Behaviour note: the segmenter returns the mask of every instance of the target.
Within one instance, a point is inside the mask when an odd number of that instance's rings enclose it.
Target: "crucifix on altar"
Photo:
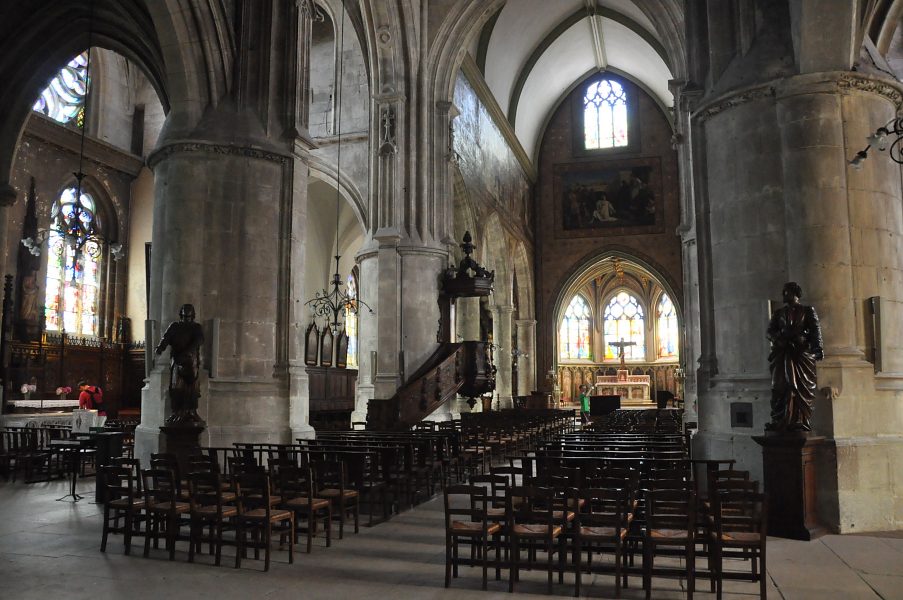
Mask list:
[[[620,360],[620,368],[626,368],[625,357],[625,347],[636,345],[636,342],[632,341],[628,342],[624,342],[624,338],[620,338],[620,342],[610,342],[609,345],[618,349],[618,356]]]

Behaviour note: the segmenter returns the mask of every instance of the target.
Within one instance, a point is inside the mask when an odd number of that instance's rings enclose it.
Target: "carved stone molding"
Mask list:
[[[903,93],[899,88],[892,85],[887,82],[855,75],[851,73],[840,76],[836,83],[839,90],[846,91],[853,90],[876,94],[887,98],[899,110],[903,105]]]
[[[396,126],[396,115],[394,106],[389,105],[383,107],[380,112],[380,142],[379,151],[380,155],[395,154],[397,151]]]
[[[325,22],[325,15],[321,7],[320,7],[312,0],[297,0],[297,6],[302,17],[318,22]]]
[[[174,142],[155,151],[148,158],[148,166],[152,168],[165,159],[176,154],[207,153],[228,156],[236,156],[264,160],[284,165],[290,160],[291,156],[264,149],[244,146],[239,146],[206,142]]]
[[[751,102],[763,99],[775,97],[776,93],[774,85],[768,84],[767,85],[746,89],[736,93],[718,98],[713,102],[703,107],[697,112],[693,116],[700,121],[704,121],[726,110]]]
[[[721,96],[704,104],[692,117],[702,122],[726,110],[762,99],[780,97],[803,93],[847,93],[854,91],[876,94],[887,99],[899,110],[903,107],[903,88],[890,81],[851,72],[827,72],[803,75],[781,80],[772,81],[766,84],[741,90]]]

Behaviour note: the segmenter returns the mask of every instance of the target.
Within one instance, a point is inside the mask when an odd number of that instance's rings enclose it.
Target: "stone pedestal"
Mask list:
[[[768,496],[768,535],[801,540],[811,540],[828,533],[818,517],[816,492],[817,488],[816,455],[825,438],[802,433],[770,433],[752,438],[762,447],[764,480],[764,490]]]
[[[200,434],[206,429],[202,426],[196,425],[176,425],[172,426],[164,426],[160,427],[163,440],[163,451],[169,453],[175,454],[179,464],[180,471],[185,474],[191,471],[188,458],[193,454],[197,454],[196,450],[200,445]]]

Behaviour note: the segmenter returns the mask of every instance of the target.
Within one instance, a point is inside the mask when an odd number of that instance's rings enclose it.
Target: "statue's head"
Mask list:
[[[192,304],[184,304],[180,309],[179,315],[181,321],[192,322],[195,320],[195,310]]]
[[[794,297],[798,300],[802,298],[802,290],[799,284],[795,282],[786,282],[783,287],[782,294],[784,302],[790,302]]]

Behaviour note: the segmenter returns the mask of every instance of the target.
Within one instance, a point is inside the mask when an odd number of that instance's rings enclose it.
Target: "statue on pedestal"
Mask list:
[[[198,401],[200,394],[199,381],[200,363],[200,349],[205,340],[201,325],[194,322],[195,310],[192,304],[184,304],[179,311],[180,320],[169,325],[155,351],[159,356],[168,345],[171,349],[171,357],[169,390],[173,413],[166,421],[167,425],[181,425],[204,426],[204,422],[197,413]]]
[[[813,307],[800,304],[802,293],[801,287],[796,282],[788,282],[783,287],[782,295],[785,305],[773,312],[766,335],[771,343],[769,359],[772,380],[771,421],[765,428],[771,431],[811,431],[810,419],[816,392],[816,361],[823,359],[822,336],[817,315]]]

